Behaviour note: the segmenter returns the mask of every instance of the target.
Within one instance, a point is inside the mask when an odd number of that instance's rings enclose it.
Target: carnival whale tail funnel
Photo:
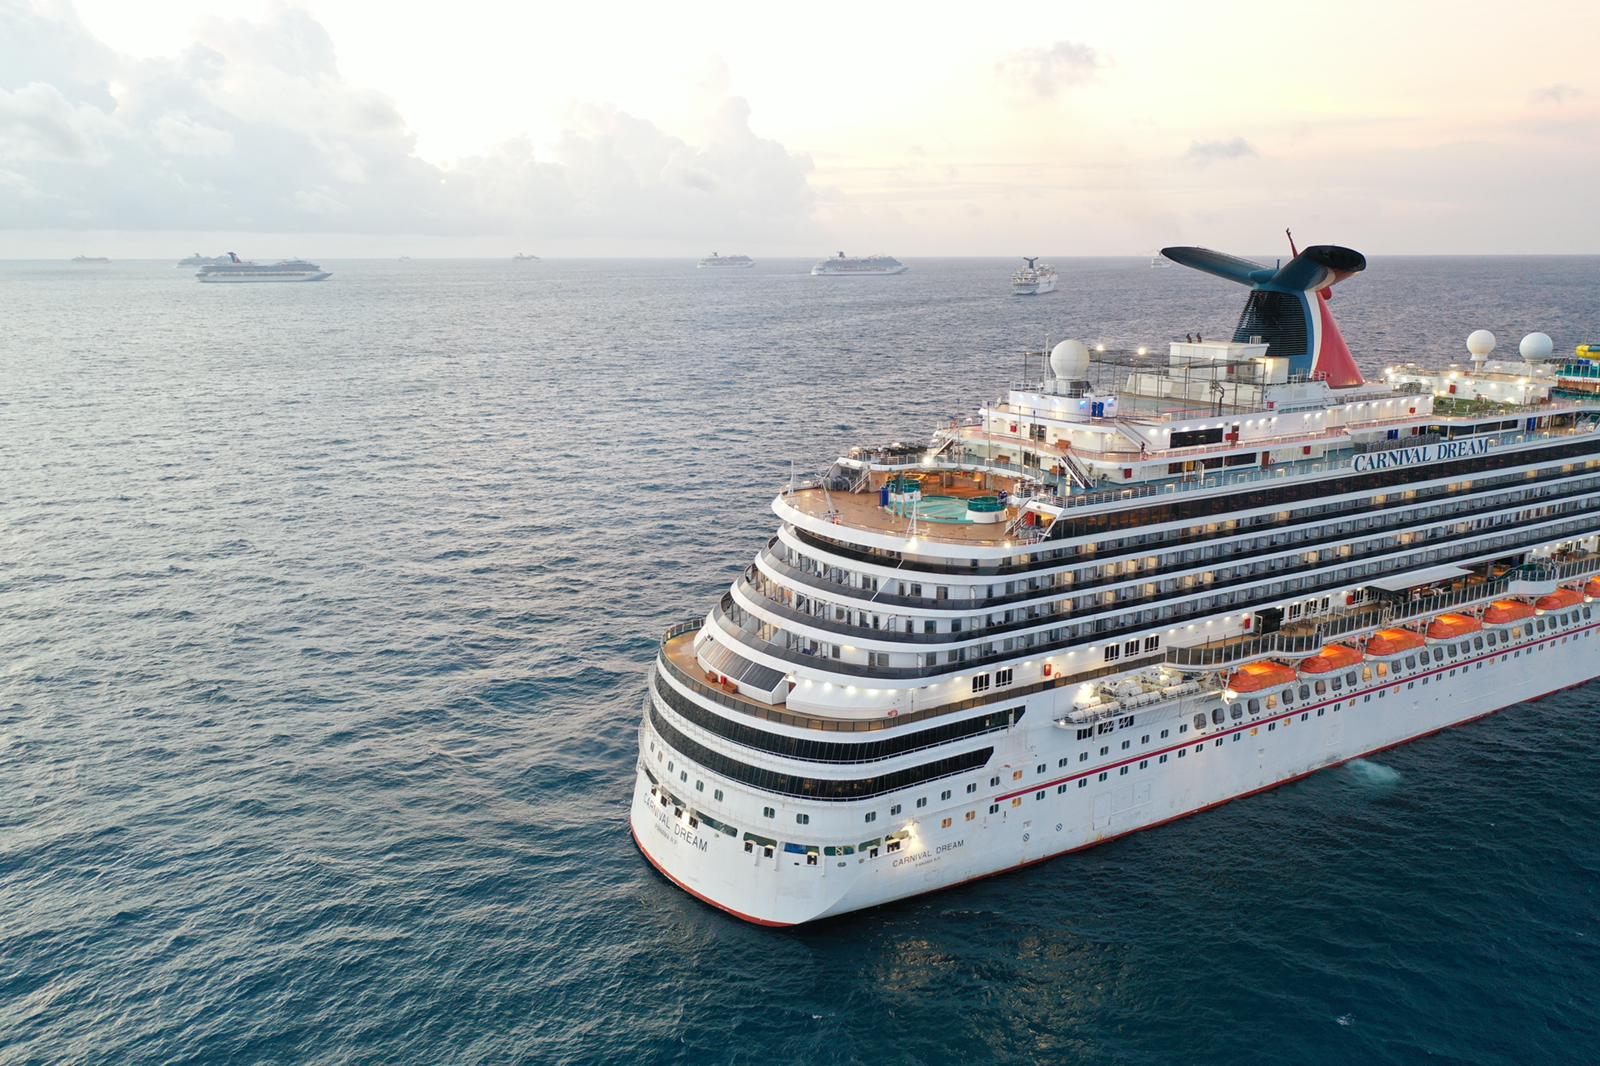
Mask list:
[[[1232,338],[1235,343],[1268,343],[1268,355],[1289,359],[1291,373],[1320,378],[1336,389],[1365,383],[1327,305],[1332,286],[1365,269],[1366,259],[1359,251],[1336,245],[1313,245],[1299,252],[1286,264],[1271,267],[1228,254],[1197,247],[1164,247],[1161,254],[1174,262],[1252,288]]]

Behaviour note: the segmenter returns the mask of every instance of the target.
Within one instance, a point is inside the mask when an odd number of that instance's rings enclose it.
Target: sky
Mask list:
[[[968,3],[762,5],[745,3],[401,4],[351,0],[77,0],[0,0],[0,258],[94,254],[159,257],[245,245],[253,254],[396,255],[694,256],[710,253],[819,257],[835,250],[902,255],[1146,255],[1161,245],[1194,243],[1241,251],[1275,248],[1286,225],[1304,242],[1342,242],[1372,254],[1600,253],[1600,3],[1413,2],[1033,4],[1025,10]]]

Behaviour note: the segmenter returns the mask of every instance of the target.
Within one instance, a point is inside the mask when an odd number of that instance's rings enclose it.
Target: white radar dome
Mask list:
[[[1067,339],[1054,346],[1049,359],[1052,372],[1057,380],[1082,380],[1087,377],[1090,360],[1090,351],[1084,343],[1075,339]]]
[[[1534,332],[1525,336],[1520,343],[1519,350],[1524,360],[1531,364],[1536,365],[1549,359],[1553,351],[1553,341],[1548,335],[1542,332]]]
[[[1496,339],[1492,332],[1485,329],[1479,329],[1472,332],[1467,339],[1467,348],[1473,356],[1480,359],[1485,358],[1492,352],[1496,345]]]

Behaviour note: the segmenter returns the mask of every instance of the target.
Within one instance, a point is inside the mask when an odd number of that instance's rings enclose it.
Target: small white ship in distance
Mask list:
[[[868,276],[901,274],[909,268],[891,255],[875,255],[862,258],[846,256],[841,250],[835,257],[822,260],[813,267],[811,274],[815,276]]]
[[[1153,253],[1150,262],[1151,269],[1164,269],[1170,266],[1169,260],[1158,251]]]
[[[259,263],[240,259],[234,252],[229,252],[224,262],[203,266],[196,274],[197,280],[207,283],[288,282],[321,281],[331,276],[331,272],[325,271],[318,265],[304,260],[284,260],[274,263]]]
[[[720,256],[717,252],[713,252],[710,256],[702,258],[697,263],[697,268],[721,268],[754,267],[754,260],[744,255]]]
[[[208,257],[196,252],[193,254],[178,261],[177,266],[182,267],[199,267],[226,263],[230,260],[225,256]]]
[[[511,258],[515,261],[519,262],[524,261],[539,261],[540,257],[523,252],[519,252]]]
[[[1051,264],[1039,265],[1037,257],[1023,257],[1027,266],[1016,270],[1012,277],[1012,292],[1018,295],[1037,295],[1054,291],[1057,281],[1057,271]]]

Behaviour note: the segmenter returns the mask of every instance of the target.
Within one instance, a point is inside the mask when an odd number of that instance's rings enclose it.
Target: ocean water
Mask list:
[[[1064,260],[1056,294],[1013,299],[1002,260],[922,260],[900,278],[811,279],[798,261],[721,274],[674,262],[341,262],[323,285],[202,286],[169,264],[0,263],[0,1063],[351,1063],[1592,1062],[1600,1045],[1600,686],[1577,689],[1163,828],[1007,876],[789,932],[752,928],[694,901],[655,874],[633,848],[625,824],[645,672],[662,627],[705,610],[771,533],[770,494],[791,469],[818,470],[847,443],[914,437],[1023,374],[1021,350],[1067,336],[1128,346],[1230,331],[1243,291],[1218,280],[1131,260]],[[1340,289],[1333,307],[1364,366],[1459,357],[1471,328],[1494,329],[1507,353],[1533,328],[1569,346],[1600,339],[1600,259],[1381,259]]]

